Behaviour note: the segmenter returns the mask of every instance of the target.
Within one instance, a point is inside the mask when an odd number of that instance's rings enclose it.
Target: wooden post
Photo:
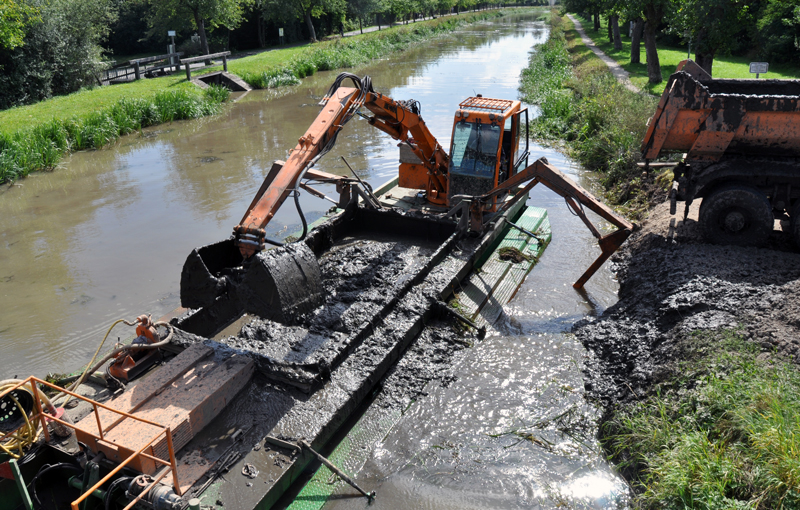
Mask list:
[[[224,71],[226,72],[228,71],[227,64],[227,56],[225,55],[223,55],[223,63]]]
[[[140,66],[138,61],[136,62],[134,62],[135,80],[137,80],[141,79]]]
[[[191,77],[190,64],[186,62],[185,66],[187,81],[191,81]]]

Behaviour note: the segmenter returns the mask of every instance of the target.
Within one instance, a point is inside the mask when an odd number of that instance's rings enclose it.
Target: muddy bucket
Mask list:
[[[218,298],[236,300],[244,312],[284,323],[290,323],[297,316],[311,311],[323,303],[323,290],[320,270],[315,254],[301,241],[259,253],[244,262],[232,239],[194,249],[187,259],[182,270],[180,292],[182,306],[195,309],[212,306]]]

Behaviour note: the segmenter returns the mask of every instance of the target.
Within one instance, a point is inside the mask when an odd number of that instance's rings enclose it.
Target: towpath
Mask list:
[[[581,24],[572,14],[566,14],[573,23],[582,40],[582,42],[594,52],[609,68],[614,77],[629,90],[636,92],[641,92],[638,88],[632,84],[629,78],[629,73],[625,70],[613,59],[607,55],[595,45],[593,41],[588,37]]]

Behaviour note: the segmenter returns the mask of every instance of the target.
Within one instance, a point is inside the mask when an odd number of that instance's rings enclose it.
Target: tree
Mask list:
[[[631,55],[630,57],[631,63],[640,63],[640,46],[644,25],[644,21],[641,16],[637,16],[634,20],[633,31],[631,38]]]
[[[206,27],[212,30],[222,25],[230,29],[236,28],[243,19],[244,8],[251,3],[251,0],[151,0],[151,26],[158,25],[168,21],[173,21],[184,26],[189,18],[200,36],[202,49],[205,54],[210,54],[207,38]]]
[[[760,58],[768,59],[779,62],[795,61],[800,63],[800,4],[795,0],[766,0],[757,14],[757,22],[753,25],[754,31],[752,38],[757,45]]]
[[[380,6],[378,0],[347,0],[347,11],[350,17],[359,21],[358,22],[362,34],[363,32],[363,21],[370,19],[371,15],[379,10]]]
[[[11,50],[0,48],[0,67],[4,68],[0,76],[0,108],[33,102],[58,94],[65,94],[96,83],[96,73],[103,67],[102,60],[103,49],[100,45],[108,35],[110,26],[117,17],[112,0],[30,0],[29,6],[39,12],[40,20],[28,25],[23,44]]]
[[[656,35],[658,28],[668,11],[669,5],[666,0],[649,0],[642,6],[643,16],[646,21],[644,32],[645,46],[647,61],[648,79],[651,84],[660,83],[663,79],[662,77],[656,43]]]
[[[41,20],[36,9],[28,5],[10,0],[0,0],[0,47],[10,50],[23,45],[25,33],[28,26],[33,23]]]
[[[316,43],[317,39],[316,31],[311,18],[318,18],[326,14],[342,14],[346,12],[347,6],[346,0],[289,0],[289,3],[299,17],[305,21],[308,29],[311,41]]]
[[[680,0],[671,20],[671,28],[673,32],[691,37],[695,51],[695,60],[707,73],[712,74],[713,60],[718,51],[729,51],[733,47],[748,25],[754,24],[753,13],[749,8],[750,0]]]

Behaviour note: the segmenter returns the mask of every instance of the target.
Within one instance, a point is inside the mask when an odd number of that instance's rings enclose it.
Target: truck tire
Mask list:
[[[764,244],[773,229],[774,219],[771,206],[766,196],[756,189],[740,184],[727,184],[715,190],[704,198],[701,204],[699,214],[699,222],[703,235],[707,242],[721,245],[760,246]]]
[[[796,244],[800,247],[800,200],[792,207],[790,219],[791,223],[791,233],[792,237]]]

